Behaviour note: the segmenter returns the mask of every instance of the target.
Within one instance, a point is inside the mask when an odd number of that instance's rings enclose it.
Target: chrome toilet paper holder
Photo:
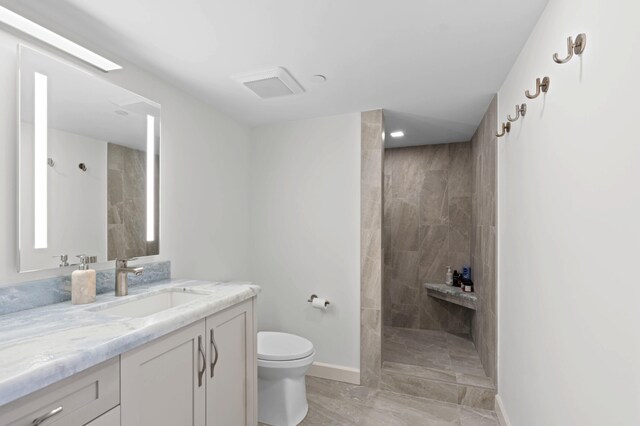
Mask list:
[[[314,299],[319,297],[315,294],[312,294],[308,300],[309,303],[313,302]],[[324,304],[326,308],[330,303],[327,299]]]

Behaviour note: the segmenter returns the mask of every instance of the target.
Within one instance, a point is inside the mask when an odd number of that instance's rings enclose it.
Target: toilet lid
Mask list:
[[[279,361],[294,360],[304,358],[310,355],[314,352],[313,344],[307,339],[292,334],[277,332],[259,332],[257,337],[258,359],[274,361]]]

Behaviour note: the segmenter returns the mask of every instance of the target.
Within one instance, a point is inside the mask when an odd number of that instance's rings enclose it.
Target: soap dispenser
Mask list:
[[[446,276],[445,283],[446,285],[451,286],[453,285],[453,273],[450,266],[447,266]]]
[[[82,304],[93,303],[96,298],[96,271],[89,268],[89,263],[95,263],[96,257],[94,256],[78,255],[80,262],[78,270],[72,272],[71,295],[72,304]]]

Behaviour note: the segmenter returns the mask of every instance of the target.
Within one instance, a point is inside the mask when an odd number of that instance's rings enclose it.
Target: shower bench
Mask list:
[[[425,283],[424,286],[429,296],[473,310],[476,310],[477,302],[477,296],[475,292],[467,293],[469,292],[463,292],[460,288],[446,285],[447,284]]]

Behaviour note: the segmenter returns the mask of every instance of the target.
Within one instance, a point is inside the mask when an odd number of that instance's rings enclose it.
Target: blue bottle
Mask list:
[[[471,278],[471,267],[467,265],[466,265],[464,266],[463,267],[463,272],[462,274],[463,278],[470,280]]]

